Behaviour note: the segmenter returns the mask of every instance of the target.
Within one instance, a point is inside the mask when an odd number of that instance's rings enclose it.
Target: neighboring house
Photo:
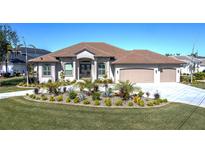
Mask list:
[[[24,74],[26,71],[26,49],[25,47],[21,47],[18,52],[12,52],[10,55],[10,60],[8,64],[8,71],[12,76],[15,73],[19,73]],[[41,49],[31,48],[27,48],[28,60],[50,53],[49,51]],[[0,66],[0,74],[5,73],[6,71],[6,67],[5,63],[1,63]]]
[[[199,56],[195,57],[201,61],[199,69],[199,72],[205,72],[205,57],[201,56]]]
[[[190,69],[190,65],[193,61],[195,64],[195,68],[193,72],[194,73],[198,72],[202,72],[204,69],[202,62],[202,60],[200,58],[191,56],[171,56],[174,58],[178,60],[182,60],[181,61],[185,62],[185,63],[180,69],[181,74],[191,74]]]
[[[199,72],[205,72],[205,59],[203,60],[201,60],[200,67],[199,68]]]
[[[134,83],[138,82],[141,83],[148,83],[171,82],[180,82],[180,67],[184,62],[175,59],[170,57],[163,56],[163,55],[146,50],[136,50],[128,51],[105,43],[97,42],[82,42],[49,54],[44,56],[29,60],[29,62],[33,63],[37,72],[37,77],[40,83],[45,82],[49,80],[56,81],[61,79],[60,76],[61,72],[65,72],[65,80],[78,80],[84,78],[89,78],[93,80],[103,78],[104,75],[116,82],[120,81],[124,81],[128,80]]]

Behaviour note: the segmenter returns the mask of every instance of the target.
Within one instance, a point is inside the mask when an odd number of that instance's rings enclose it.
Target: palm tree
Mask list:
[[[120,97],[121,97],[125,100],[129,99],[131,93],[132,93],[136,90],[140,90],[140,88],[136,87],[134,87],[134,84],[133,84],[127,80],[128,81],[122,82],[124,81],[118,81],[120,82],[116,84],[115,89],[119,91],[119,93]]]

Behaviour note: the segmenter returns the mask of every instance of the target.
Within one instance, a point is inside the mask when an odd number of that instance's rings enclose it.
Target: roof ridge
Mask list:
[[[93,46],[89,44],[90,45],[86,44],[88,46],[91,48],[93,48],[100,51],[101,52],[107,55],[107,56],[111,56],[109,55],[101,49],[94,47]]]

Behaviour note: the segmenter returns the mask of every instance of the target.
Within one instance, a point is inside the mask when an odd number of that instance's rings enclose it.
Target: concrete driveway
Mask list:
[[[152,98],[154,93],[159,92],[161,96],[161,98],[167,98],[169,101],[174,102],[184,103],[192,105],[197,105],[197,106],[201,103],[200,107],[205,107],[205,90],[186,85],[179,83],[161,83],[157,84],[151,83],[138,83],[137,86],[141,87],[143,91],[148,92],[146,91],[150,92]]]

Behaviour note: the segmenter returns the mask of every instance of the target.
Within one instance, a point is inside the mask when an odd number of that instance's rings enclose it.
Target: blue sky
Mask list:
[[[183,55],[191,53],[194,42],[195,44],[195,49],[198,50],[199,55],[205,56],[205,24],[138,24],[140,23],[132,24],[122,24],[118,23],[114,24],[84,24],[80,23],[78,24],[64,23],[52,24],[10,24],[14,30],[16,30],[20,37],[24,36],[27,44],[32,44],[39,48],[43,48],[51,51],[55,51],[69,46],[81,42],[106,42],[128,50],[135,49],[148,49],[162,54],[169,53],[180,53]]]

